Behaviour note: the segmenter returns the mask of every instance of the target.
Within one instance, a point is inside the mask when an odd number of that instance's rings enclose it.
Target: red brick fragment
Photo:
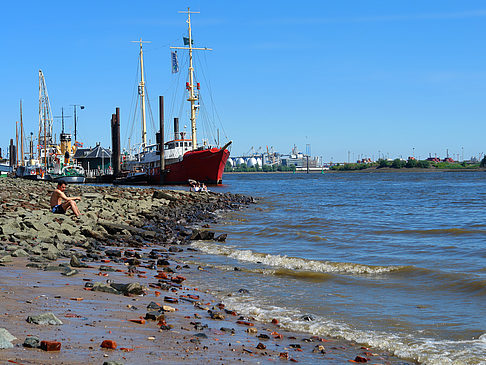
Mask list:
[[[168,277],[166,273],[162,271],[158,271],[158,273],[155,277],[155,278],[162,279],[168,279]]]
[[[172,277],[171,280],[172,281],[179,284],[186,280],[186,278],[182,276],[178,275],[180,276]]]
[[[275,319],[272,319],[271,323],[274,324],[279,324],[279,320],[274,318]]]
[[[128,321],[139,324],[145,324],[145,319],[129,319]]]
[[[364,363],[368,362],[368,359],[364,357],[358,355],[354,360],[355,362],[360,363]]]
[[[56,341],[41,341],[40,346],[42,350],[47,351],[60,351],[61,349],[61,343]]]
[[[117,345],[115,341],[111,340],[105,340],[101,343],[100,347],[108,349],[116,349]]]
[[[244,325],[249,326],[254,326],[254,324],[250,322],[246,321],[239,320],[235,323]]]
[[[288,360],[289,358],[289,354],[286,352],[281,352],[279,355],[279,356],[281,359],[285,359]]]

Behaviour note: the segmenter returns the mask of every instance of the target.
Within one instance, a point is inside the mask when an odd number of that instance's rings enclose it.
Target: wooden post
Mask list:
[[[160,142],[159,146],[160,156],[160,173],[159,177],[160,177],[159,183],[163,183],[164,179],[165,162],[164,143],[164,98],[163,96],[159,96],[159,113],[160,135]]]

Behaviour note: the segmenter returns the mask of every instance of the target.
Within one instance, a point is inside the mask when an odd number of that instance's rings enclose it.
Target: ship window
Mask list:
[[[192,144],[192,142],[189,142],[189,146],[193,145]]]
[[[188,146],[187,142],[184,142],[184,146],[187,147]]]
[[[177,141],[176,143],[176,147],[179,147],[179,143]]]

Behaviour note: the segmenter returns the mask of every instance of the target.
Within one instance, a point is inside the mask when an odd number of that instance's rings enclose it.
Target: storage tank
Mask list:
[[[245,160],[244,159],[240,157],[240,159],[239,157],[236,161],[236,165],[238,165],[245,164]]]
[[[234,168],[234,162],[232,158],[228,158],[227,160],[227,164],[230,164],[232,168],[233,166]]]
[[[253,167],[257,165],[257,159],[253,157],[252,156],[249,160],[248,158],[247,165],[249,167]]]
[[[262,167],[263,163],[262,165],[262,159],[261,158],[258,158],[257,157],[256,162],[258,166]]]

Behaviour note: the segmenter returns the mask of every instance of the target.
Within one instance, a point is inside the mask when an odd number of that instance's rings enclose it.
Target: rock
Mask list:
[[[305,321],[313,321],[315,320],[314,316],[307,314],[300,317],[300,318]]]
[[[114,272],[116,271],[116,269],[110,266],[104,265],[100,265],[99,270],[99,271]]]
[[[266,345],[264,345],[264,344],[260,342],[256,347],[256,348],[261,350],[266,349]]]
[[[163,305],[162,308],[163,311],[166,312],[175,312],[176,310],[175,308],[165,305]]]
[[[60,274],[66,276],[70,277],[68,276],[73,276],[79,273],[79,271],[74,269],[70,270],[68,270],[64,272],[63,272]]]
[[[105,365],[124,365],[124,363],[115,361],[106,361],[102,364]]]
[[[259,331],[254,327],[249,327],[246,331],[247,333],[251,334],[255,334]]]
[[[111,349],[116,349],[117,345],[115,341],[111,340],[105,340],[101,343],[100,347],[102,348]]]
[[[24,347],[33,348],[39,348],[40,346],[40,340],[38,337],[34,336],[30,336],[25,338],[23,345]]]
[[[56,341],[41,341],[40,344],[40,348],[45,351],[60,351],[61,349],[61,343]]]
[[[171,194],[168,193],[161,190],[155,190],[153,193],[152,198],[155,199],[163,199],[171,201],[177,201],[178,199]]]
[[[14,251],[11,254],[11,256],[16,257],[26,257],[30,255],[24,250],[22,249],[18,249]]]
[[[112,257],[121,257],[122,255],[122,251],[120,250],[106,250],[105,253],[107,256]]]
[[[227,237],[227,234],[221,234],[214,238],[215,241],[221,242],[225,242]]]
[[[40,325],[48,325],[46,324],[53,325],[60,325],[64,324],[52,313],[50,312],[48,313],[42,314],[34,316],[28,316],[27,318],[27,322]]]
[[[76,268],[86,268],[88,265],[81,262],[77,256],[72,254],[70,262],[70,266]]]
[[[215,320],[224,320],[225,318],[223,314],[219,312],[211,312],[210,315],[211,318]]]
[[[147,312],[145,316],[145,319],[148,320],[158,321],[165,318],[164,314],[157,311],[150,311],[152,312]]]
[[[360,356],[356,356],[354,360],[354,362],[360,363],[364,363],[368,362],[368,359],[364,357]]]
[[[16,339],[16,337],[12,335],[4,328],[0,328],[0,349],[2,349],[13,348],[13,344],[10,342]]]
[[[170,264],[170,262],[168,260],[164,259],[158,259],[157,261],[157,265],[160,266],[169,266]]]
[[[159,310],[162,308],[160,305],[152,301],[148,304],[147,309],[156,310],[158,311]]]
[[[4,263],[11,262],[12,260],[12,256],[10,255],[6,255],[0,258],[0,263]]]
[[[92,291],[97,291],[115,294],[120,294],[120,291],[117,290],[108,284],[99,282],[97,282],[93,284]]]
[[[122,284],[114,283],[110,284],[112,288],[116,289],[117,291],[121,292],[125,295],[141,295],[145,294],[144,289],[144,288],[140,283],[136,282],[127,284]]]
[[[20,225],[14,220],[8,220],[7,222],[2,224],[1,229],[3,234],[6,235],[13,235],[19,231],[20,231]]]
[[[320,353],[325,354],[326,352],[325,347],[322,345],[316,345],[313,350],[314,353]]]
[[[169,252],[183,252],[183,249],[179,247],[175,246],[171,246],[169,249]]]

